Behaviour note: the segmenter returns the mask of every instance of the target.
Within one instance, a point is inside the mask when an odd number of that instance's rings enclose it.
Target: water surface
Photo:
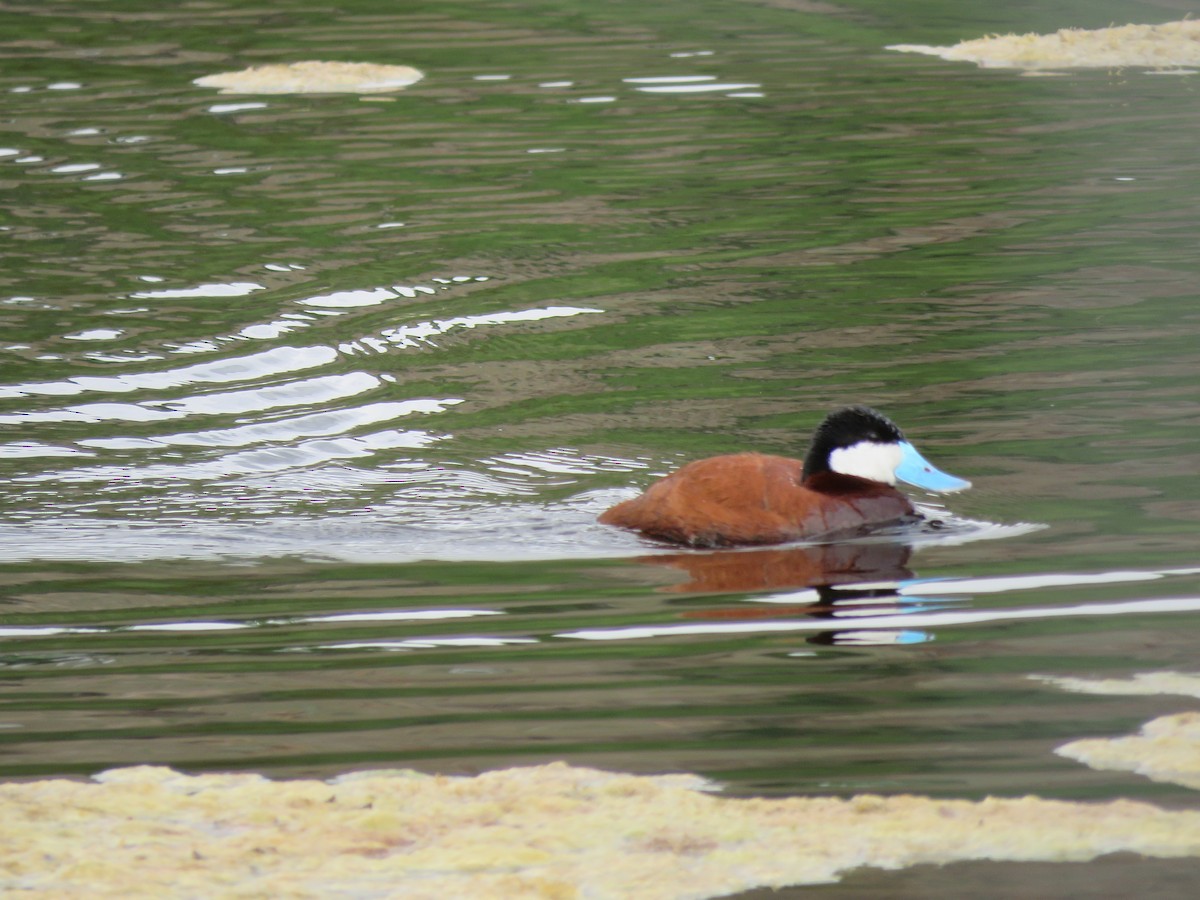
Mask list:
[[[1149,798],[1168,805],[1194,802],[1183,789],[1081,768],[1050,751],[1075,737],[1127,733],[1188,699],[1067,695],[1028,675],[1117,676],[1152,670],[1194,670],[1200,611],[1198,200],[1199,77],[1099,71],[1036,79],[884,51],[886,43],[945,43],[994,31],[1104,25],[1131,17],[1123,4],[1070,4],[1050,14],[972,4],[708,4],[522,3],[344,4],[338,12],[294,4],[83,9],[63,2],[2,14],[0,327],[0,776],[82,774],[133,762],[299,776],[392,765],[455,773],[559,759],[634,772],[697,771],[746,794],[895,792]],[[827,410],[854,401],[885,409],[936,463],[975,482],[972,492],[926,502],[937,525],[840,547],[682,553],[595,524],[597,513],[689,458],[750,448],[797,456]],[[427,79],[396,96],[223,97],[189,83],[211,72],[305,58],[414,64]],[[1167,3],[1138,5],[1143,22],[1179,17]]]

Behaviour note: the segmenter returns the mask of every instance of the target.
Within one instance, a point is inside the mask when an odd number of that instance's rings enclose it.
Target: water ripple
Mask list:
[[[238,382],[264,379],[328,364],[336,358],[336,351],[330,348],[316,346],[312,347],[280,347],[242,356],[161,371],[110,376],[81,375],[54,382],[32,383],[10,386],[0,386],[0,399],[30,396],[69,396],[87,392],[124,393],[141,390],[161,390],[188,385]]]
[[[165,446],[240,447],[252,444],[278,442],[304,437],[344,434],[356,428],[419,413],[436,413],[464,401],[455,397],[440,400],[424,399],[396,402],[379,402],[339,410],[323,412],[224,429],[157,436],[149,438],[91,438],[78,441],[81,446],[116,449],[153,448]]]
[[[96,423],[106,421],[143,422],[172,420],[195,415],[234,415],[302,405],[311,405],[361,395],[380,386],[382,381],[375,376],[360,371],[338,375],[323,376],[248,390],[199,394],[176,399],[148,400],[137,403],[88,403],[62,409],[36,412],[22,412],[0,415],[0,424],[17,424],[41,422],[75,422]]]

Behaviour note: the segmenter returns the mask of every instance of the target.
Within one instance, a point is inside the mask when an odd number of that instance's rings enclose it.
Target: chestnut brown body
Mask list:
[[[708,458],[691,463],[650,485],[641,496],[616,505],[599,516],[600,522],[641,532],[648,536],[700,547],[771,544],[799,540],[844,537],[885,525],[916,520],[918,516],[909,500],[891,485],[824,470],[802,480],[804,464],[802,460],[756,453],[745,453]]]

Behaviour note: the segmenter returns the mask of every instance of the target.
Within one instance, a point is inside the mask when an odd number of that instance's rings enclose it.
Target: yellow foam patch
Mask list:
[[[1192,696],[1200,698],[1200,675],[1194,674],[1163,671],[1157,672],[1138,673],[1128,678],[1116,679],[1092,679],[1036,675],[1030,678],[1074,692],[1111,695],[1147,695],[1158,694]]]
[[[406,66],[337,62],[304,61],[287,64],[264,65],[235,72],[222,73],[196,78],[193,83],[203,87],[219,88],[222,94],[295,94],[318,93],[378,93],[398,91],[421,80],[425,76],[419,70]]]
[[[1113,68],[1136,67],[1152,69],[1177,69],[1190,66],[1200,66],[1200,20],[1184,20],[1156,25],[1129,25],[1090,30],[1067,28],[1048,34],[998,35],[960,42],[952,46],[936,46],[901,44],[886,47],[891,50],[934,55],[947,60],[972,62],[981,67],[1013,68],[1031,71],[1071,68]]]
[[[1156,781],[1175,783],[1200,790],[1200,713],[1188,712],[1154,719],[1142,727],[1139,734],[1120,738],[1101,738],[1077,740],[1055,749],[1056,754],[1079,761],[1095,769],[1132,771]]]
[[[1189,712],[1158,718],[1144,725],[1139,734],[1125,737],[1084,739],[1061,746],[1055,752],[1096,769],[1132,771],[1156,781],[1177,783],[1200,790],[1200,713]],[[1110,695],[1178,695],[1200,697],[1200,674],[1161,671],[1135,674],[1128,678],[1092,679],[1036,675],[1031,678],[1075,692]]]
[[[1074,803],[1039,799],[940,800],[916,796],[835,798],[734,799],[702,792],[696,777],[637,777],[558,764],[489,772],[472,778],[431,777],[409,772],[360,773],[331,782],[312,780],[275,781],[244,774],[187,776],[163,767],[131,767],[103,773],[95,783],[58,780],[0,785],[0,891],[41,898],[72,896],[368,896],[418,898],[714,897],[750,888],[834,881],[841,872],[867,865],[888,868],[963,860],[1084,860],[1122,850],[1160,857],[1200,856],[1200,812],[1164,810],[1142,802]],[[1200,735],[1190,734],[1194,753]]]

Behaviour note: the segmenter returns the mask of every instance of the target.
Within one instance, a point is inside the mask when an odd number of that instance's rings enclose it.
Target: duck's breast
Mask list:
[[[920,519],[907,497],[891,485],[826,471],[808,480],[806,489],[818,498],[816,505],[821,521],[821,534],[825,536],[860,532],[873,527]]]

